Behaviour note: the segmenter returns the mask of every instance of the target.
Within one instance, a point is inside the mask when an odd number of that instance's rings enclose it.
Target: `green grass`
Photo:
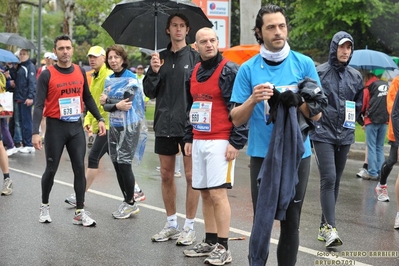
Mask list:
[[[355,141],[358,142],[365,142],[365,137],[366,139],[365,132],[362,128],[363,127],[358,124],[358,123],[356,123],[355,134]]]
[[[154,118],[155,104],[150,102],[146,104],[146,110],[145,114],[146,120],[153,121]]]

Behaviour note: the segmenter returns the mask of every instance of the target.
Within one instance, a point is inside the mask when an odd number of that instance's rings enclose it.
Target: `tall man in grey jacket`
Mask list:
[[[331,42],[328,62],[322,64],[317,67],[317,71],[324,90],[328,98],[328,105],[319,121],[315,122],[315,130],[311,132],[310,137],[313,142],[317,162],[320,174],[320,199],[322,210],[321,222],[318,235],[318,240],[326,242],[326,247],[342,245],[342,241],[336,229],[335,216],[335,207],[338,195],[340,181],[346,162],[348,153],[351,145],[354,141],[355,121],[360,114],[363,98],[363,81],[361,73],[348,65],[353,54],[354,46],[354,41],[351,35],[344,31],[340,31],[335,34]]]
[[[176,245],[191,245],[196,239],[194,227],[194,221],[196,214],[199,198],[199,191],[192,190],[192,166],[191,157],[183,156],[185,175],[187,183],[186,192],[186,219],[182,231],[180,230],[177,222],[176,199],[176,185],[174,180],[175,164],[176,156],[179,152],[179,144],[183,152],[184,144],[183,139],[186,120],[186,108],[187,104],[185,86],[185,81],[188,80],[190,72],[194,65],[199,61],[199,54],[187,44],[185,39],[190,29],[188,18],[181,14],[174,14],[169,17],[166,26],[166,32],[170,37],[171,42],[166,49],[159,54],[155,52],[152,56],[150,63],[150,67],[143,81],[144,94],[151,99],[156,98],[156,104],[154,118],[155,144],[155,152],[159,155],[162,184],[162,195],[167,217],[167,221],[163,229],[151,238],[153,242],[161,242],[173,239],[177,239]]]

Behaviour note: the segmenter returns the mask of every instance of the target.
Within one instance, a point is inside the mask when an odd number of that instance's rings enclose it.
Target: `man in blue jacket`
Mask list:
[[[23,49],[19,52],[20,65],[18,65],[15,83],[14,101],[17,101],[18,111],[14,117],[14,121],[16,128],[18,125],[18,121],[21,128],[22,140],[23,148],[20,149],[19,152],[24,153],[34,153],[35,149],[32,143],[32,104],[33,106],[36,90],[36,69],[34,65],[30,59],[29,50]]]

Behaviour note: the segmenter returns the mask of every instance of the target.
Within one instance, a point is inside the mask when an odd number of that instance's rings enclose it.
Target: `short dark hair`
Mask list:
[[[57,36],[54,40],[54,48],[55,50],[57,46],[57,42],[61,40],[67,40],[68,42],[68,39],[71,43],[72,45],[72,39],[67,35],[59,35],[61,36]]]
[[[262,38],[260,38],[256,32],[256,30],[257,28],[260,32],[263,25],[263,15],[266,14],[278,13],[280,12],[285,17],[286,23],[287,25],[288,23],[288,18],[286,17],[284,9],[277,5],[269,4],[265,6],[263,6],[261,7],[256,17],[255,26],[253,29],[255,32],[254,34],[256,39],[259,44],[261,44],[264,42]]]
[[[127,53],[122,46],[115,44],[107,48],[106,53],[106,58],[105,63],[107,68],[110,69],[112,69],[111,68],[108,62],[108,56],[110,51],[115,51],[115,52],[117,55],[122,57],[123,61],[122,66],[123,68],[127,68],[129,64],[128,56]]]
[[[189,21],[187,17],[184,14],[180,13],[177,13],[170,15],[168,18],[166,25],[165,32],[168,28],[169,30],[170,23],[171,25],[171,21],[174,17],[178,17],[182,19],[185,23],[186,27],[190,28],[189,23]],[[171,35],[169,34],[167,33],[167,35]]]

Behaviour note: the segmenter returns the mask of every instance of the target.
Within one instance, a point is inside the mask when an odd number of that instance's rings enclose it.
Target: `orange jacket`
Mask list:
[[[397,76],[392,82],[389,88],[387,96],[387,110],[390,116],[391,116],[391,112],[394,104],[396,95],[399,89],[399,76]],[[390,117],[388,125],[388,131],[387,136],[389,141],[391,141],[395,142],[395,138],[392,124],[392,120]]]

